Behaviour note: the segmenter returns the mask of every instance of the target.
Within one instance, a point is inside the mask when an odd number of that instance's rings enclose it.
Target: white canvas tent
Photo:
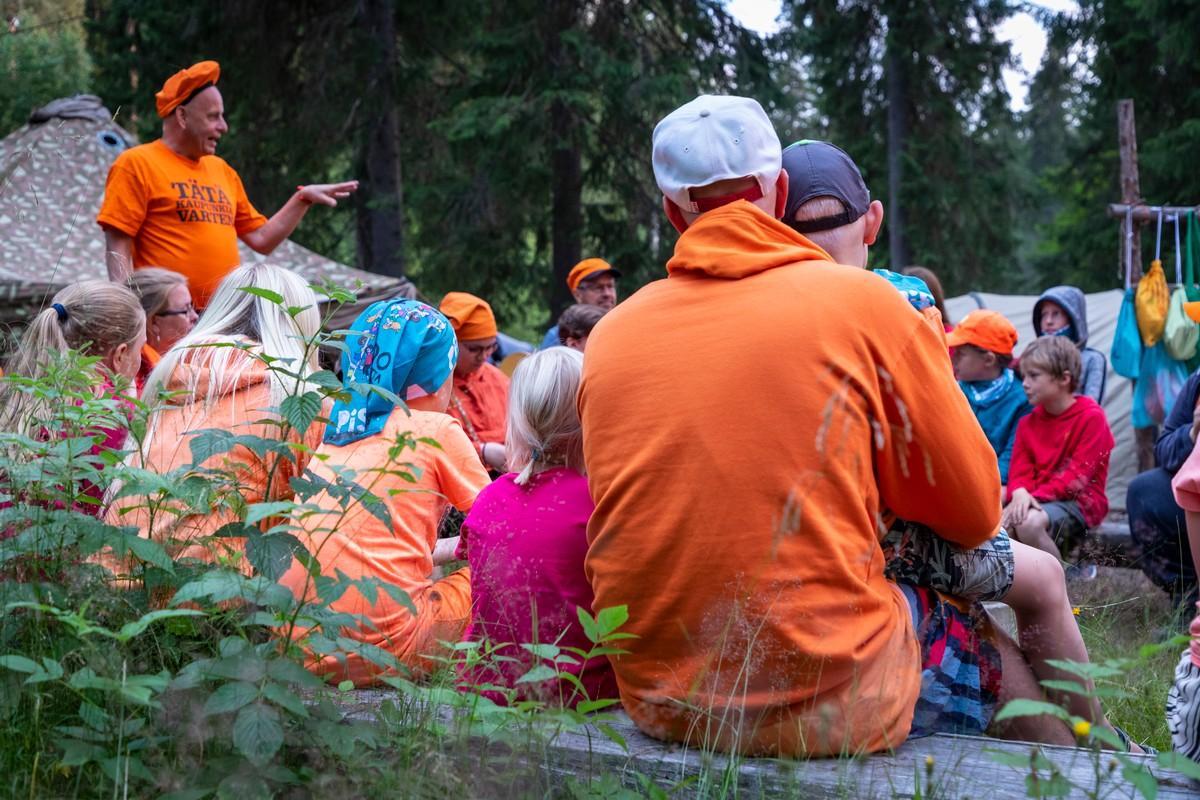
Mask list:
[[[1125,511],[1127,483],[1138,473],[1133,430],[1131,426],[1132,383],[1114,372],[1109,363],[1103,406],[1116,441],[1111,461],[1107,490],[1111,510]],[[946,302],[947,313],[952,321],[957,321],[974,309],[982,307],[1000,312],[1016,326],[1019,336],[1017,354],[1033,339],[1032,310],[1037,299],[1036,295],[1005,295],[974,292],[968,295],[950,298]],[[1124,292],[1118,289],[1086,295],[1089,336],[1088,345],[1109,357],[1116,324]]]

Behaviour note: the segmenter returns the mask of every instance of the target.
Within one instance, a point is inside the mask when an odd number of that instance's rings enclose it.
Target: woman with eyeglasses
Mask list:
[[[505,471],[507,458],[505,444],[507,429],[509,378],[487,360],[496,347],[498,329],[490,305],[480,298],[463,292],[451,292],[444,296],[439,309],[450,321],[458,341],[458,358],[454,373],[454,389],[448,413],[459,421],[474,445],[484,466],[495,474]]]
[[[142,350],[140,367],[135,379],[137,389],[140,394],[146,378],[166,352],[177,342],[192,330],[198,319],[198,314],[194,308],[186,278],[179,273],[160,267],[149,267],[134,271],[128,282],[129,287],[139,298],[146,315],[146,343]]]

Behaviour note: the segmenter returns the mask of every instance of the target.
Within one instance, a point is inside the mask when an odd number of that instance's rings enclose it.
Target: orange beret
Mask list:
[[[165,119],[176,108],[187,101],[194,93],[208,85],[216,85],[220,75],[219,63],[215,61],[202,61],[172,75],[164,84],[162,88],[155,96],[158,116]]]
[[[566,281],[569,289],[573,291],[578,288],[579,284],[583,281],[604,273],[610,273],[619,278],[621,273],[603,259],[597,258],[589,258],[581,261],[574,266],[569,273]]]
[[[490,306],[487,302],[471,294],[459,292],[450,292],[444,296],[439,309],[449,320],[459,340],[468,341],[491,338],[496,336],[498,331],[494,316]]]

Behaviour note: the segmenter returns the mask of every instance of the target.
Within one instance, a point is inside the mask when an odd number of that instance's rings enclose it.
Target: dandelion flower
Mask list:
[[[1076,606],[1072,608],[1072,612],[1074,616],[1079,616],[1081,612],[1081,608],[1077,606]]]
[[[1090,734],[1091,728],[1091,724],[1085,720],[1079,720],[1074,724],[1073,729],[1075,736],[1080,739],[1084,739]]]

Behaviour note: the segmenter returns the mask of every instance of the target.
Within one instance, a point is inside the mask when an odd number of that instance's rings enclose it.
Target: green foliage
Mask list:
[[[0,135],[5,135],[26,122],[31,112],[54,99],[88,91],[90,86],[91,63],[80,22],[83,0],[62,3],[40,2],[23,3],[21,8],[11,10],[18,21],[16,31],[11,33],[0,28]],[[9,12],[6,4],[0,7]]]

